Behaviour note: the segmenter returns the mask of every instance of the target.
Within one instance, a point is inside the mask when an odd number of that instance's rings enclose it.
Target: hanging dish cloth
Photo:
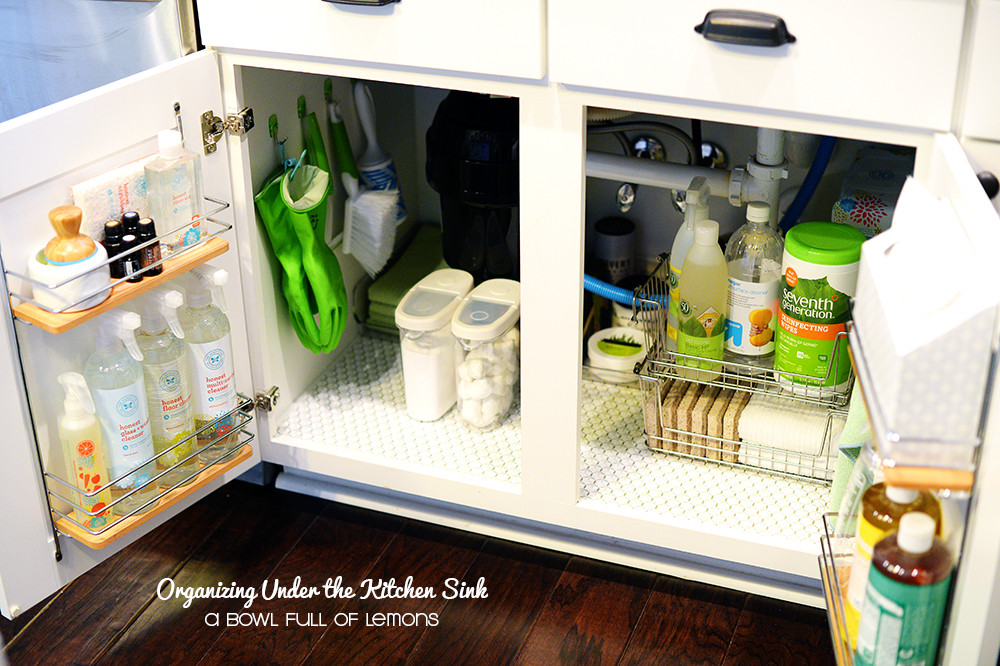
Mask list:
[[[331,186],[329,165],[315,112],[304,117],[306,156],[315,164],[305,164],[301,158],[292,168],[286,168],[270,177],[255,198],[255,203],[267,233],[272,249],[282,268],[281,284],[293,328],[302,344],[315,353],[326,353],[336,348],[347,322],[347,296],[339,261],[324,241],[327,201]]]

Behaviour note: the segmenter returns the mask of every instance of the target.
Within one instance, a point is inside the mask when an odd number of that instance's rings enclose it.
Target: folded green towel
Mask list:
[[[849,402],[847,418],[838,442],[839,451],[827,510],[831,512],[838,511],[844,498],[848,483],[860,452],[860,447],[871,437],[871,433],[867,410],[856,383]]]
[[[430,225],[420,225],[412,241],[396,262],[368,288],[369,302],[390,306],[394,310],[410,288],[427,275],[437,269],[447,267],[443,260],[440,228]]]

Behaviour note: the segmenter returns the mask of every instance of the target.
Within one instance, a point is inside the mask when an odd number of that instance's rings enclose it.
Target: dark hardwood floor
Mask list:
[[[824,611],[489,538],[235,481],[78,579],[13,622],[0,619],[9,664],[375,664],[601,664],[822,665],[835,663]],[[195,598],[186,609],[183,597],[163,600],[156,595],[159,581],[171,578],[175,590],[251,588],[258,596],[247,609],[246,598]],[[411,575],[413,588],[431,587],[434,597],[365,598],[362,581],[395,581],[401,587]],[[262,598],[263,589],[291,591],[298,576],[302,589],[321,588],[328,578],[355,589],[355,596],[318,594],[309,598]],[[446,598],[454,588],[474,594],[481,579],[489,596]]]

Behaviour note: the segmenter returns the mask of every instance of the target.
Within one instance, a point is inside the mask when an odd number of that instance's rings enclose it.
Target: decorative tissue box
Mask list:
[[[921,441],[940,440],[939,444],[927,444],[935,454],[921,464],[967,463],[971,450],[949,452],[944,442],[974,442],[978,436],[988,376],[998,300],[998,292],[983,255],[979,253],[949,203],[937,199],[911,178],[905,185],[897,207],[897,216],[907,220],[863,244],[853,316],[877,401],[881,406],[886,427],[903,437]]]

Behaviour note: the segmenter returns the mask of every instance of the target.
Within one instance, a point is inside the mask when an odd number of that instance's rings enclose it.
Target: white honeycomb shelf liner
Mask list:
[[[515,391],[515,402],[501,426],[482,432],[462,422],[454,408],[436,422],[420,422],[409,417],[406,411],[399,342],[364,334],[306,391],[294,402],[277,428],[277,434],[284,441],[290,440],[314,450],[336,453],[345,451],[372,457],[391,465],[409,466],[430,474],[451,477],[472,477],[471,482],[519,493],[521,448],[519,391]]]
[[[708,527],[737,533],[741,536],[815,549],[820,534],[819,519],[826,509],[830,491],[828,486],[776,476],[744,467],[732,467],[654,452],[644,444],[641,390],[583,380],[580,504],[659,522],[687,523],[696,529]]]

